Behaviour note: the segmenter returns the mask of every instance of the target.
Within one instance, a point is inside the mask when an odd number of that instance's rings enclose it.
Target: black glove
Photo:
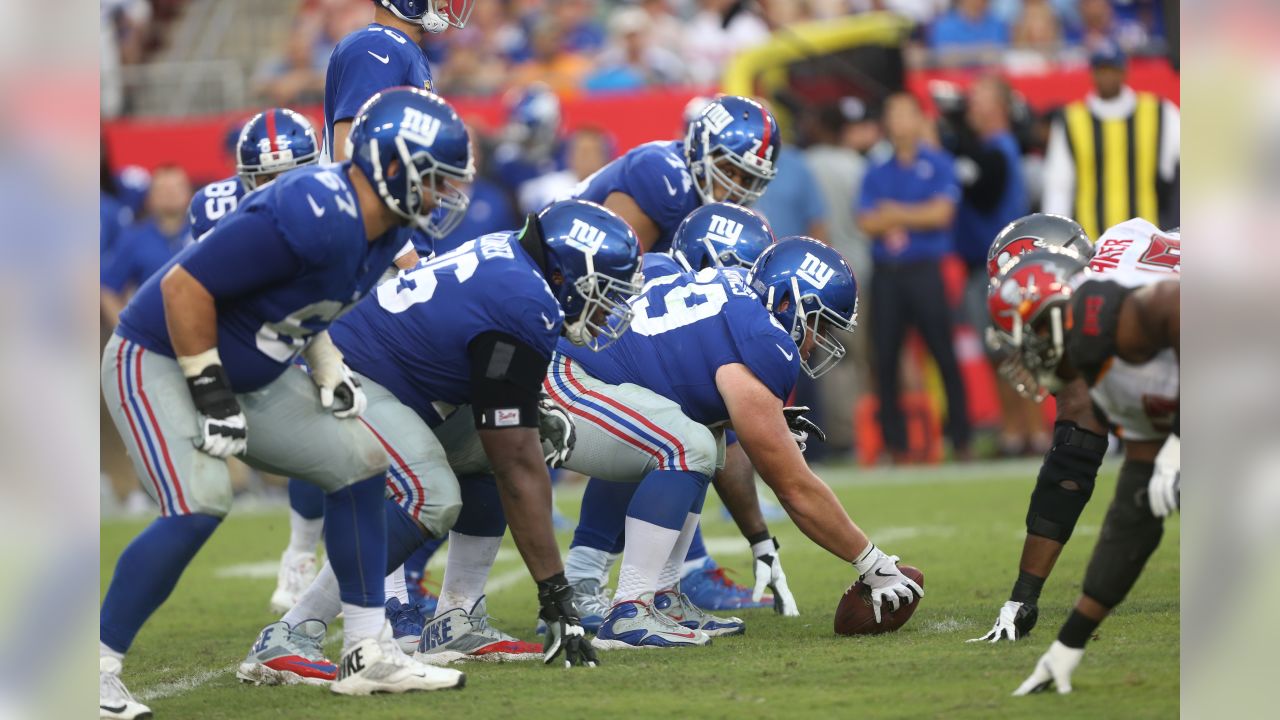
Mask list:
[[[204,368],[199,375],[187,378],[188,387],[194,404],[199,415],[200,437],[196,439],[196,446],[209,455],[221,458],[245,453],[247,439],[247,423],[224,369],[220,364],[212,364]]]
[[[551,665],[563,651],[565,668],[576,665],[594,667],[600,664],[595,651],[591,645],[581,624],[579,614],[572,600],[572,589],[562,572],[551,578],[537,583],[540,608],[539,617],[546,623],[547,629],[544,644],[544,664]]]
[[[811,409],[807,406],[784,407],[783,413],[789,428],[802,453],[807,449],[807,441],[811,435],[821,442],[826,442],[826,434],[820,427],[805,416]]]

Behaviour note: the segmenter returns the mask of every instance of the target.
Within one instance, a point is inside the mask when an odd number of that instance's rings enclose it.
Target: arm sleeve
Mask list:
[[[1042,198],[1042,211],[1046,213],[1058,214],[1070,217],[1074,215],[1073,196],[1075,189],[1075,168],[1067,138],[1064,122],[1060,116],[1052,121],[1045,157],[1044,175],[1044,186]]]
[[[471,367],[470,376],[471,403],[476,429],[499,429],[509,427],[538,428],[538,401],[550,358],[540,353],[525,342],[505,333],[491,331],[480,334],[469,343],[467,350]]]
[[[239,212],[230,216],[219,225],[180,262],[183,268],[204,286],[215,299],[230,299],[243,296],[256,290],[289,280],[302,270],[303,264],[277,229],[273,217],[261,212]]]

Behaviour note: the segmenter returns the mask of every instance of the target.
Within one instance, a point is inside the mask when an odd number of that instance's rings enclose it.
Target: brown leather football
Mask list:
[[[892,632],[903,626],[912,616],[920,602],[919,598],[914,599],[911,603],[899,606],[897,610],[890,610],[890,606],[886,603],[881,606],[881,622],[876,623],[870,597],[870,587],[860,581],[853,584],[842,597],[836,609],[834,624],[835,632],[840,635],[862,635]],[[924,576],[920,570],[912,566],[900,565],[899,569],[903,575],[911,579],[924,588]]]

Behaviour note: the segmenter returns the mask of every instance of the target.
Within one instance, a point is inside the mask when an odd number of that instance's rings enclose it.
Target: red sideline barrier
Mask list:
[[[216,116],[173,119],[158,118],[117,120],[103,124],[103,134],[114,167],[137,165],[150,169],[163,164],[180,164],[197,180],[212,180],[233,172],[230,162],[222,153],[223,141],[230,129],[247,119],[251,110]],[[691,89],[580,97],[566,100],[563,106],[566,128],[570,130],[586,125],[597,126],[613,134],[619,153],[646,141],[677,136],[684,104],[697,92]],[[1009,76],[1010,83],[1038,110],[1050,109],[1087,94],[1091,83],[1086,67],[1034,75]],[[1154,92],[1175,102],[1180,100],[1179,77],[1163,59],[1136,59],[1131,62],[1130,84],[1137,89]],[[452,100],[463,117],[483,130],[499,127],[505,112],[499,98]],[[949,80],[967,87],[978,71],[935,70],[912,72],[908,78],[908,88],[926,99],[928,82],[935,79]],[[315,107],[301,109],[321,128],[322,109]]]

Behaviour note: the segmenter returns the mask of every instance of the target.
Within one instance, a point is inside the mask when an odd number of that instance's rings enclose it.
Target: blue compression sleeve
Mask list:
[[[624,532],[627,509],[639,485],[635,483],[612,482],[592,477],[588,482],[582,500],[579,522],[575,530],[571,547],[583,546],[612,553],[621,552],[625,540]]]
[[[382,607],[384,602],[384,580],[387,573],[387,523],[384,494],[385,476],[380,474],[328,494],[326,498],[325,524],[324,528],[326,551],[338,581],[342,602],[363,607]]]
[[[290,508],[304,519],[313,520],[323,518],[325,495],[323,489],[312,483],[294,478],[289,478],[287,485]]]

